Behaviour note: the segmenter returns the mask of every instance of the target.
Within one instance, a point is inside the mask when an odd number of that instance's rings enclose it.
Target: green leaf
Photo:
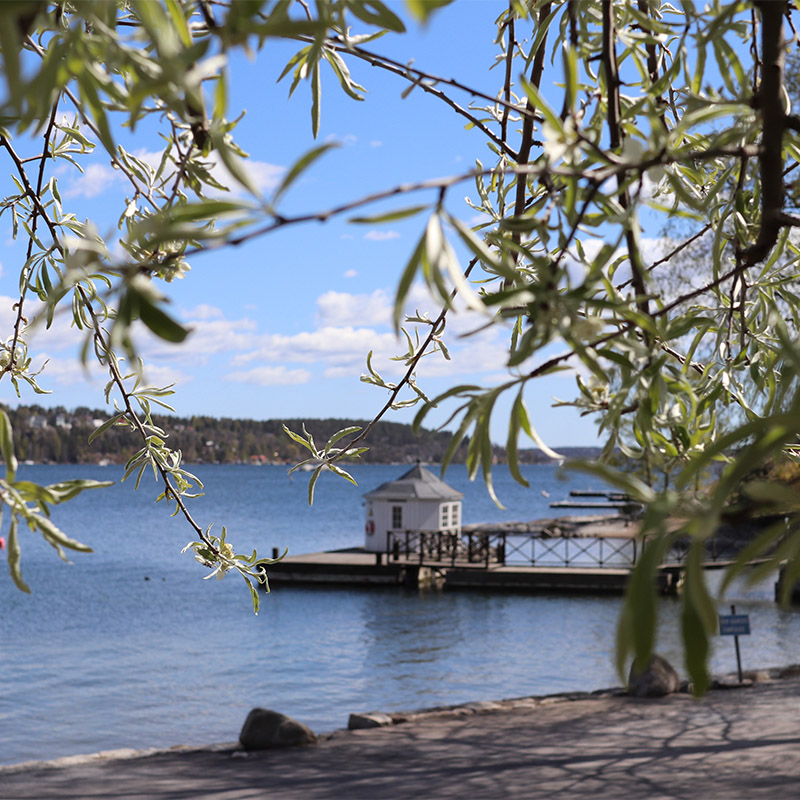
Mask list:
[[[260,604],[260,600],[257,588],[253,584],[246,575],[242,575],[242,576],[250,591],[253,607],[253,611],[255,615],[258,615],[259,608]]]
[[[163,311],[152,303],[144,296],[139,297],[139,316],[141,320],[155,335],[164,340],[174,343],[184,342],[189,333],[189,329],[184,327]]]
[[[336,143],[326,143],[307,152],[293,164],[279,185],[274,194],[272,200],[272,205],[277,206],[280,199],[297,179],[318,159],[327,152],[333,148],[338,147]]]
[[[92,431],[88,438],[88,442],[91,444],[94,440],[120,421],[123,417],[123,415],[117,414],[104,422],[102,425]]]
[[[308,488],[308,505],[313,507],[314,492],[316,483],[325,465],[320,465],[315,469],[310,478]]]
[[[100,481],[89,479],[73,479],[49,485],[46,487],[49,492],[55,499],[55,504],[68,501],[85,491],[89,490],[106,488],[113,485],[114,481]]]
[[[509,429],[507,441],[507,458],[509,470],[513,478],[519,483],[527,488],[529,484],[519,470],[518,451],[518,442],[520,430],[522,426],[522,417],[527,415],[523,399],[523,388],[521,388],[515,399],[509,419]]]
[[[47,542],[57,549],[61,558],[66,561],[66,558],[61,550],[62,547],[81,552],[93,552],[92,548],[68,536],[47,518],[37,514],[31,515],[31,521],[40,531]]]
[[[335,443],[339,441],[346,436],[359,431],[363,428],[359,426],[351,426],[340,430],[332,435],[324,447],[324,452],[327,454]]]
[[[454,0],[406,0],[406,6],[411,14],[420,22],[424,24],[439,9],[451,4]]]
[[[16,515],[13,515],[10,523],[8,537],[8,560],[10,573],[12,578],[18,589],[26,593],[30,593],[30,587],[23,581],[20,566],[20,562],[21,552],[18,539],[18,525]]]
[[[426,234],[423,234],[409,259],[398,283],[395,298],[393,317],[393,322],[395,333],[399,333],[400,329],[400,324],[403,317],[403,308],[415,276],[419,267],[426,244]]]
[[[318,60],[313,66],[311,83],[312,99],[311,118],[312,116],[312,133],[315,140],[319,132],[321,117],[321,72]]]
[[[2,454],[6,469],[6,480],[10,483],[14,482],[18,465],[14,450],[13,429],[9,418],[7,414],[4,410],[0,409],[0,454]]]
[[[682,630],[687,670],[692,681],[694,693],[699,696],[707,690],[709,683],[707,668],[707,660],[709,648],[709,636],[716,630],[717,620],[716,610],[706,588],[702,563],[704,550],[702,542],[695,540],[691,544],[685,563],[684,592],[682,598]]]
[[[365,22],[394,32],[403,33],[406,29],[401,19],[380,0],[349,0],[348,6],[353,15]]]
[[[407,218],[418,214],[423,211],[429,209],[430,205],[419,205],[372,216],[363,216],[350,218],[348,221],[355,224],[378,224]]]

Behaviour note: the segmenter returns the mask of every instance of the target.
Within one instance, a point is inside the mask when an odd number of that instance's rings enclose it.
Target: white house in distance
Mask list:
[[[388,532],[413,531],[443,531],[460,535],[461,529],[463,494],[448,485],[429,470],[418,463],[413,468],[396,480],[389,481],[364,495],[366,503],[365,550],[372,552],[388,552]]]

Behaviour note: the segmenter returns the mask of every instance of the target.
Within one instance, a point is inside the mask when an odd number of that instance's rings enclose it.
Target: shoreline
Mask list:
[[[56,770],[95,764],[109,764],[159,756],[186,756],[217,753],[233,757],[245,757],[264,753],[279,754],[300,749],[314,750],[319,744],[354,733],[359,735],[418,723],[468,719],[477,715],[522,712],[563,704],[602,699],[629,698],[626,687],[617,686],[585,691],[570,691],[495,700],[479,701],[394,712],[370,711],[353,712],[350,716],[366,719],[374,718],[374,723],[358,724],[317,734],[317,743],[296,748],[281,748],[258,752],[246,751],[237,740],[199,745],[178,744],[167,747],[139,748],[119,748],[42,760],[33,760],[0,766],[0,779],[7,775],[44,770]],[[744,683],[740,684],[737,673],[733,672],[712,677],[709,692],[751,688],[759,685],[800,678],[800,663],[782,666],[743,670]],[[690,695],[691,687],[688,681],[682,679],[679,695]],[[635,702],[657,703],[665,698],[656,698]]]

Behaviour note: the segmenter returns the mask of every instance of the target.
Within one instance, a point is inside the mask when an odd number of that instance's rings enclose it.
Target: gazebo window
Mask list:
[[[459,507],[457,503],[455,503],[450,506],[450,525],[453,527],[457,527],[459,523]]]
[[[402,512],[402,506],[394,505],[392,508],[392,529],[400,529],[403,527]]]
[[[440,506],[440,528],[444,528],[448,527],[449,511],[449,507],[446,503]]]

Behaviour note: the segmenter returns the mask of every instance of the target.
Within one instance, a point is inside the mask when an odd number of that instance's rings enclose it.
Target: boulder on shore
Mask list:
[[[239,736],[240,743],[247,750],[260,750],[293,746],[310,744],[316,742],[317,737],[307,726],[281,713],[261,708],[254,708],[249,713],[245,721]]]
[[[384,712],[367,712],[365,713],[351,713],[348,722],[348,729],[351,730],[371,728],[389,726],[393,724],[393,718]]]
[[[645,669],[637,673],[635,669],[635,662],[631,666],[628,683],[628,692],[632,697],[647,698],[661,697],[680,691],[680,680],[678,674],[669,662],[661,656],[653,654]]]

